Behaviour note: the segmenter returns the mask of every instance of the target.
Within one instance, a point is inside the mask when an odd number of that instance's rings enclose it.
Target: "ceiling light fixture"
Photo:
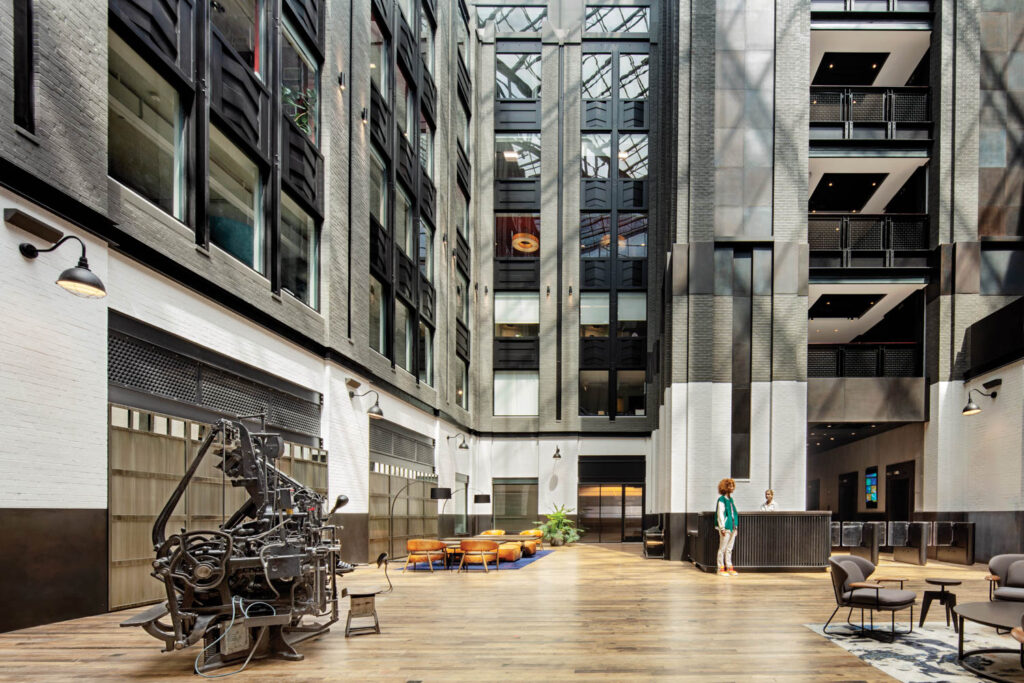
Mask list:
[[[529,233],[515,233],[512,238],[512,246],[517,251],[525,253],[532,253],[538,251],[539,247],[539,240],[537,236]]]
[[[28,242],[19,244],[19,250],[23,257],[30,260],[37,258],[39,254],[52,252],[71,239],[78,241],[82,248],[82,254],[76,266],[63,271],[56,281],[59,286],[77,296],[87,298],[104,298],[107,293],[102,281],[90,270],[86,256],[86,246],[81,239],[73,235],[66,235],[47,249],[39,249]]]

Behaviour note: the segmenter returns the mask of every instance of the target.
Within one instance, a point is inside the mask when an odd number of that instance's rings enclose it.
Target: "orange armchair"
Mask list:
[[[440,540],[428,539],[411,539],[407,541],[407,560],[402,572],[404,572],[410,563],[415,564],[421,562],[426,562],[431,572],[433,572],[433,562],[435,557],[444,560],[446,544]]]
[[[501,529],[491,529],[480,532],[480,535],[485,536],[500,536],[505,535],[505,530]]]
[[[460,572],[466,564],[483,564],[485,573],[488,571],[488,561],[494,561],[497,569],[500,561],[499,552],[499,545],[496,541],[476,540],[462,540],[460,543],[460,550],[462,555],[462,559],[459,566]]]
[[[529,541],[526,543],[535,543],[536,549],[543,549],[543,538],[544,532],[539,529],[530,529],[521,531],[519,535],[524,536],[530,536],[535,537],[535,541]]]

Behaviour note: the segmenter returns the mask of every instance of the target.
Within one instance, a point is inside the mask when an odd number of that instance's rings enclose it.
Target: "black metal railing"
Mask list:
[[[859,377],[922,377],[921,345],[913,342],[891,342],[889,343],[808,344],[807,377],[818,378]]]
[[[932,8],[930,0],[811,0],[811,12],[930,12]]]
[[[917,214],[860,215],[856,214],[827,214],[813,213],[808,218],[808,242],[812,255],[812,266],[823,267],[851,267],[858,266],[903,267],[925,265],[930,241],[928,216]]]
[[[812,86],[810,90],[810,123],[930,123],[929,88],[925,87],[884,88],[874,87],[843,88],[823,86]]]

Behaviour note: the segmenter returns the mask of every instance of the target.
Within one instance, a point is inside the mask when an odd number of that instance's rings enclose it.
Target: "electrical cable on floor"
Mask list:
[[[198,665],[199,659],[210,648],[226,637],[234,625],[236,613],[236,603],[244,617],[248,618],[250,609],[257,605],[263,605],[271,609],[272,615],[276,616],[276,609],[271,605],[262,601],[256,601],[247,606],[243,606],[243,599],[239,596],[232,598],[232,618],[226,630],[215,640],[198,653],[194,663],[194,672],[207,679],[213,679],[231,676],[244,671],[250,662],[266,631],[267,627],[263,626],[253,644],[249,654],[240,668],[234,671],[220,674],[206,674],[200,671]]]

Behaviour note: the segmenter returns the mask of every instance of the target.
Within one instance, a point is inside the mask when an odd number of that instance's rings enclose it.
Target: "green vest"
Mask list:
[[[738,515],[734,500],[730,497],[721,494],[717,502],[724,504],[725,516],[725,521],[724,528],[729,531],[736,530],[738,522]],[[717,508],[716,510],[716,527],[717,525]]]

